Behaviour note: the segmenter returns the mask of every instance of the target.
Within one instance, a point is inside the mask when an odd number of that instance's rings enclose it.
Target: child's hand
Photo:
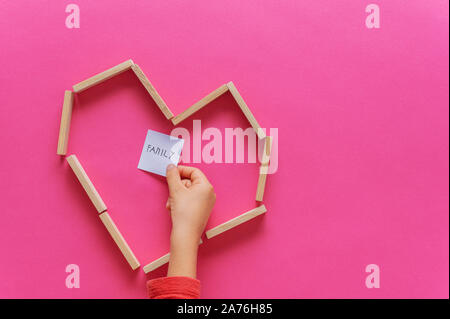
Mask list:
[[[172,240],[193,241],[197,246],[215,202],[216,198],[213,187],[209,182],[205,175],[198,169],[193,167],[168,165],[167,170],[167,181],[169,188],[169,198],[167,204],[167,208],[171,210],[172,226]]]
[[[181,276],[196,277],[197,251],[201,235],[205,227],[210,214],[215,202],[216,197],[212,186],[202,172],[198,169],[190,167],[169,165],[166,173],[169,190],[169,197],[167,203],[167,207],[171,212],[172,223],[171,244],[170,258],[167,276]]]

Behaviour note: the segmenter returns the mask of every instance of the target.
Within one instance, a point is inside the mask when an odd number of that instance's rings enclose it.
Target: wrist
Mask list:
[[[172,230],[170,239],[171,241],[169,266],[167,275],[168,277],[175,276],[184,276],[189,277],[196,278],[197,253],[198,253],[199,238],[197,238],[191,234],[187,232],[183,232],[177,231]]]
[[[185,229],[173,228],[170,236],[171,246],[179,246],[186,247],[193,246],[197,247],[199,243],[201,235],[195,232]]]

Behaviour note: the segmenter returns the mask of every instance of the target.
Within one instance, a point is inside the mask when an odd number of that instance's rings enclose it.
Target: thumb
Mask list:
[[[179,172],[176,166],[172,164],[171,164],[167,166],[166,172],[166,176],[167,182],[169,189],[169,193],[173,195],[179,188],[183,186],[181,180]]]

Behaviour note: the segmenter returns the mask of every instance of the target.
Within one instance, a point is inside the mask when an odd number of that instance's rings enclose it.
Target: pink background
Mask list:
[[[448,1],[376,1],[381,10],[381,29],[367,29],[365,8],[371,1],[99,1],[74,1],[81,9],[81,29],[67,29],[65,8],[69,1],[0,1],[0,6],[0,128],[0,188],[1,218],[0,297],[117,298],[146,298],[145,279],[164,275],[166,267],[147,277],[141,269],[133,273],[101,224],[95,210],[63,158],[55,155],[64,90],[92,75],[130,58],[140,65],[176,115],[223,83],[233,80],[262,126],[279,129],[279,170],[268,179],[265,201],[269,213],[201,245],[198,272],[204,298],[390,298],[449,297],[449,188]],[[163,178],[136,169],[147,129],[170,133],[171,127],[131,71],[77,95],[74,107],[68,154],[76,153],[143,266],[169,251],[170,220],[164,206],[168,192]],[[218,198],[208,229],[254,207],[258,168],[256,164],[199,164],[214,184]],[[249,127],[228,93],[194,116],[206,127]],[[381,289],[370,289],[365,287],[365,265],[375,263],[381,267]],[[66,265],[74,263],[81,267],[81,289],[65,288]],[[182,124],[190,129],[191,121]]]

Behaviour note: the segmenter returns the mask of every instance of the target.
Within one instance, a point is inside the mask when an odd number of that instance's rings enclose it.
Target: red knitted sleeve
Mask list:
[[[195,299],[199,298],[200,292],[200,281],[196,279],[188,277],[163,277],[147,281],[147,285],[148,295],[150,299]]]

